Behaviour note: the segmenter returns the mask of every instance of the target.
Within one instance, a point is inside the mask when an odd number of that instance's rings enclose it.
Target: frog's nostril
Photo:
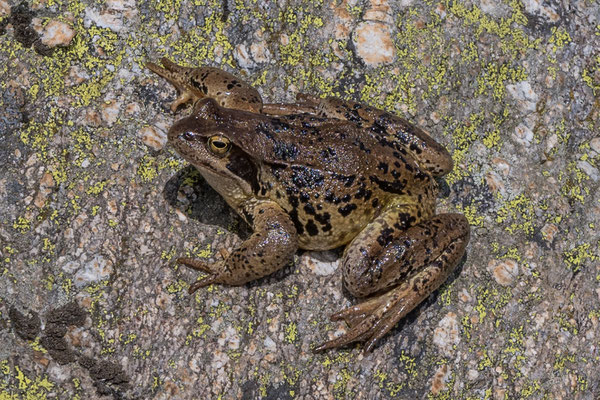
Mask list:
[[[181,135],[184,140],[188,140],[189,141],[194,139],[195,135],[194,133],[190,131],[187,131]]]

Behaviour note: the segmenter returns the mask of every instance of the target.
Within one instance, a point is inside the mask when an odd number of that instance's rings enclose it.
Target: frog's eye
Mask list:
[[[213,154],[221,156],[224,155],[229,151],[231,147],[231,143],[229,139],[219,135],[209,137],[208,144],[209,149]]]

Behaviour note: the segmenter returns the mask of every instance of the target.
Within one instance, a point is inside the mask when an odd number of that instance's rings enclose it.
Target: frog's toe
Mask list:
[[[213,283],[217,283],[220,276],[218,272],[220,270],[219,263],[210,263],[197,259],[185,257],[177,258],[176,262],[187,266],[188,267],[201,271],[209,275],[198,279],[194,284],[193,283],[187,291],[191,294],[201,288],[209,285]]]
[[[396,290],[378,297],[375,297],[363,302],[347,308],[331,315],[331,320],[344,320],[349,326],[349,330],[344,334],[317,347],[314,351],[320,351],[332,348],[344,346],[356,341],[366,341],[364,349],[365,353],[371,352],[379,340],[387,334],[406,313],[410,310],[409,306],[411,297],[409,292],[405,290],[404,291]]]
[[[188,292],[190,294],[192,294],[197,290],[204,287],[217,282],[218,275],[210,275],[199,279],[189,287]]]
[[[185,257],[181,257],[176,260],[177,263],[185,265],[193,269],[205,272],[210,274],[215,273],[215,268],[211,266],[213,264],[197,259]]]
[[[320,352],[329,349],[345,346],[351,343],[365,340],[368,336],[370,329],[375,323],[375,316],[368,316],[355,326],[347,331],[347,332],[336,338],[328,341],[316,347],[313,351],[316,352]]]
[[[343,320],[352,328],[360,323],[364,319],[375,311],[379,307],[379,303],[378,299],[374,298],[374,299],[360,303],[342,310],[331,315],[330,318],[332,321],[336,321]]]
[[[369,311],[359,305],[345,309],[331,316],[335,320],[343,319],[350,325],[350,329],[345,333],[339,337],[326,342],[314,349],[315,353],[328,349],[345,346],[351,343],[361,341],[366,341],[364,348],[365,353],[371,352],[379,340],[385,336],[395,325],[403,315],[402,312],[398,312],[394,306],[392,310],[387,311],[385,306]]]

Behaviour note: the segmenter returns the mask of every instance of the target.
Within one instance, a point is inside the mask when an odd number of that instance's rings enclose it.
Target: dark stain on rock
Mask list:
[[[42,43],[39,36],[31,25],[35,12],[31,10],[27,2],[23,1],[17,5],[11,7],[11,13],[9,18],[4,20],[13,25],[15,40],[20,43],[26,48],[33,46],[35,51],[39,54],[46,56],[53,54],[53,49],[50,48]]]
[[[41,322],[38,314],[32,311],[28,313],[31,314],[28,316],[22,313],[16,308],[12,306],[9,311],[9,317],[11,321],[13,328],[18,336],[25,340],[34,340],[40,331],[41,326]]]
[[[51,311],[46,316],[47,322],[40,343],[48,352],[51,357],[59,364],[64,365],[73,362],[77,360],[77,355],[68,345],[64,337],[68,330],[68,326],[82,326],[85,322],[86,315],[85,311],[81,309],[77,303],[73,301]]]
[[[108,395],[114,398],[123,398],[122,392],[127,386],[129,380],[127,376],[123,371],[120,365],[109,361],[97,361],[89,357],[83,356],[79,358],[79,364],[83,367],[88,370],[90,376],[93,380],[94,384],[99,395]]]

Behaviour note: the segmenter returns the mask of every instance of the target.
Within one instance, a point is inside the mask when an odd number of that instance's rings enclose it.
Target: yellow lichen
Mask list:
[[[297,332],[297,326],[294,322],[290,322],[285,328],[285,340],[289,342],[290,343],[294,343],[297,339],[298,330]]]

